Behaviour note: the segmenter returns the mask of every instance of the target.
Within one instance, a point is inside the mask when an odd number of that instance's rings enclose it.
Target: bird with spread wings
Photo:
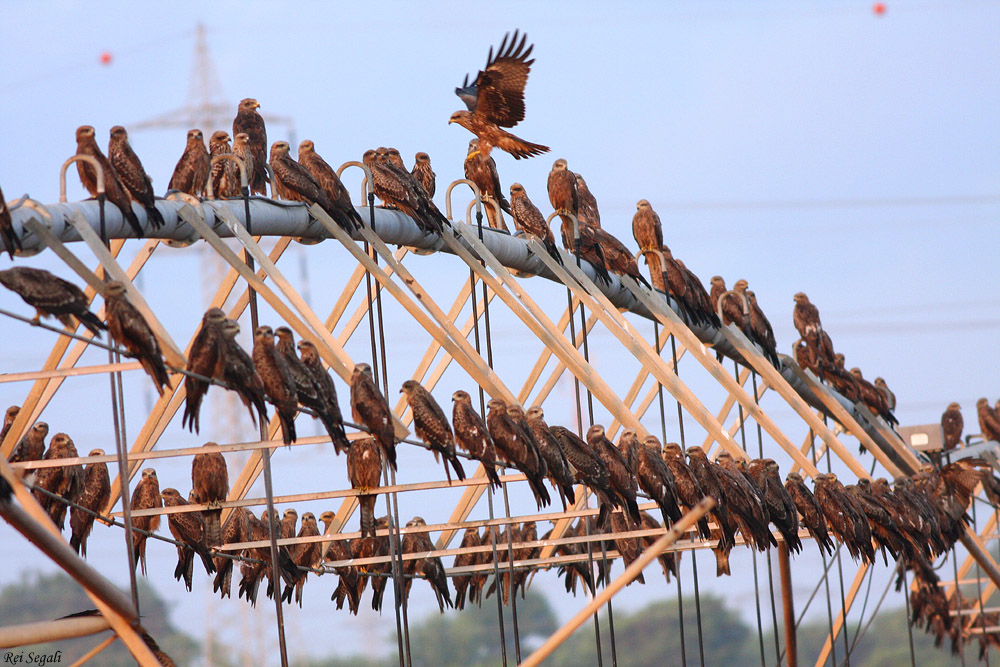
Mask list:
[[[494,146],[509,153],[516,159],[531,157],[550,151],[547,146],[527,142],[502,129],[516,126],[525,117],[524,90],[533,60],[529,58],[534,45],[526,46],[526,35],[521,36],[516,29],[512,38],[508,40],[509,34],[505,36],[495,55],[491,46],[485,69],[480,71],[470,86],[467,75],[461,88],[456,88],[456,93],[465,103],[469,110],[454,111],[448,123],[457,123],[477,136],[479,140],[479,150],[487,157]]]

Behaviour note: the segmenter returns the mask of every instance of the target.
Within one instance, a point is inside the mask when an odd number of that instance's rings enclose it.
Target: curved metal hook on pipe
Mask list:
[[[670,301],[669,291],[665,277],[662,275],[665,271],[665,258],[662,252],[659,248],[651,247],[652,248],[641,249],[634,255],[637,260],[640,256],[644,258],[649,269],[651,283],[653,283],[653,276],[652,265],[649,260],[647,255],[652,252],[659,258],[661,278],[664,287],[663,292],[668,298],[668,304]]]
[[[580,234],[580,222],[577,216],[571,212],[561,209],[550,214],[546,219],[546,226],[550,225],[552,219],[557,216],[569,216],[573,224],[574,230],[574,234],[573,238],[575,246],[579,246],[581,237]]]
[[[463,183],[468,185],[472,190],[475,196],[475,202],[477,209],[477,213],[481,213],[482,209],[482,204],[483,198],[480,190],[474,182],[468,179],[457,179],[448,186],[445,193],[446,201],[446,218],[453,221],[451,194],[454,188],[458,185]],[[471,209],[471,203],[467,211],[467,220]]]
[[[501,210],[497,202],[491,198],[482,199],[482,201],[492,206],[496,212],[499,220],[501,215]],[[471,200],[466,210],[466,219],[471,225],[471,213],[473,206],[478,206],[479,202],[475,200]],[[497,231],[503,231],[502,229]]]
[[[103,170],[96,158],[88,155],[74,155],[67,159],[63,164],[60,170],[60,194],[59,203],[67,203],[66,190],[66,172],[70,164],[81,161],[87,162],[95,169],[97,180],[97,187],[98,197],[105,194],[105,184]]]
[[[750,312],[749,304],[749,300],[745,293],[740,292],[736,290],[728,290],[719,296],[715,305],[716,312],[721,322],[723,318],[721,306],[722,300],[727,296],[731,294],[737,295],[740,299],[743,307],[741,313],[745,316],[749,316]]]
[[[374,196],[373,176],[369,167],[362,162],[358,161],[349,161],[342,164],[335,172],[340,179],[342,174],[348,167],[359,167],[364,171],[365,177],[362,182],[362,206],[368,205],[368,196]]]
[[[246,190],[249,184],[245,162],[239,157],[231,153],[227,154],[221,154],[211,158],[209,177],[207,180],[207,199],[215,199],[214,195],[211,174],[211,167],[221,160],[230,160],[236,162],[240,172],[241,191]]]

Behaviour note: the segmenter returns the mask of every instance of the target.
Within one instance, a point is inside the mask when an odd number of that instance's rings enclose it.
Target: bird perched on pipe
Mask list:
[[[110,131],[110,137],[108,151],[108,158],[130,198],[140,204],[146,211],[148,220],[153,228],[157,229],[163,226],[164,222],[162,215],[155,207],[155,197],[151,180],[146,173],[141,162],[130,146],[127,132],[123,126],[113,126]]]
[[[144,230],[131,206],[131,200],[109,160],[106,158],[96,142],[95,131],[92,126],[86,125],[77,128],[76,133],[77,149],[76,154],[90,156],[98,162],[103,173],[104,193],[107,200],[116,206],[137,237],[144,238]],[[95,198],[99,196],[97,173],[89,161],[80,160],[76,162],[78,173],[85,189]]]
[[[168,189],[180,191],[196,197],[204,196],[211,170],[211,157],[205,146],[203,134],[199,128],[189,130],[185,149],[177,163],[168,185]]]
[[[253,161],[247,165],[249,188],[252,193],[264,195],[266,191],[266,184],[269,180],[265,168],[266,163],[267,139],[265,122],[257,110],[261,107],[255,98],[245,98],[239,103],[236,116],[233,121],[232,130],[234,138],[239,138],[240,133],[247,134],[247,146]]]

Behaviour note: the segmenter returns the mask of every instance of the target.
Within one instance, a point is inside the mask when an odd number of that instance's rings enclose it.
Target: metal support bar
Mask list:
[[[16,647],[87,636],[110,629],[110,625],[107,620],[100,615],[92,616],[75,617],[39,622],[5,626],[0,627],[0,648],[12,648]]]

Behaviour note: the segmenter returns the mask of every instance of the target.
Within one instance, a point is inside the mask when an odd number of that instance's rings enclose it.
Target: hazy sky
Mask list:
[[[881,17],[865,2],[783,3],[521,3],[485,8],[466,3],[304,3],[291,8],[275,3],[19,3],[1,2],[0,77],[0,181],[9,200],[26,193],[46,203],[58,199],[58,166],[75,151],[74,129],[93,124],[103,146],[113,124],[132,125],[183,106],[189,97],[195,24],[203,22],[225,102],[256,96],[263,112],[292,118],[295,130],[272,124],[268,138],[312,139],[331,165],[358,158],[367,147],[395,145],[410,164],[414,151],[428,151],[438,175],[439,189],[459,176],[470,133],[446,121],[462,105],[451,89],[484,65],[488,49],[515,27],[527,32],[536,60],[526,90],[527,117],[513,132],[553,148],[551,154],[521,162],[495,151],[503,187],[517,180],[546,213],[545,177],[556,156],[584,175],[600,203],[604,226],[633,246],[629,226],[637,199],[647,198],[660,213],[667,243],[706,283],[713,274],[747,279],[774,325],[782,352],[797,338],[791,325],[792,293],[804,290],[819,307],[836,347],[869,377],[884,376],[899,398],[897,415],[903,424],[935,423],[950,400],[962,403],[968,432],[975,432],[975,399],[1000,395],[994,349],[1000,325],[996,287],[1000,168],[1000,5],[994,2],[890,3]],[[211,271],[200,251],[163,249],[143,271],[142,287],[180,345],[188,340],[200,317]],[[305,612],[290,612],[290,628],[310,654],[367,649],[393,626],[392,612],[350,620],[327,603],[332,577],[307,585]],[[210,603],[201,574],[191,595],[170,579],[174,548],[151,545],[151,579],[176,605],[178,623],[194,634],[240,621],[259,628],[253,641],[271,642],[270,603],[248,616],[237,602]],[[43,415],[55,431],[69,431],[80,449],[112,448],[105,377],[71,379]],[[285,269],[325,317],[352,267],[339,245],[292,249]],[[276,454],[276,493],[342,488],[343,464],[324,447],[304,447]],[[501,377],[517,390],[540,346],[526,329],[497,305],[493,331]],[[184,145],[186,127],[131,132],[131,143],[162,193]],[[397,387],[411,372],[427,343],[397,308],[387,303],[390,384]],[[0,368],[15,373],[39,367],[55,337],[6,320]],[[408,264],[447,306],[467,275],[454,258],[408,258]],[[595,330],[594,364],[623,395],[638,367],[609,334]],[[90,561],[117,582],[126,582],[121,533],[97,527]],[[430,523],[444,521],[459,494],[445,490],[400,500],[404,521],[418,512]],[[750,617],[753,611],[748,556],[734,556],[734,577],[718,585]],[[0,583],[14,579],[23,567],[48,568],[33,549],[0,528],[10,559]],[[129,374],[129,437],[138,433],[149,396],[148,381]],[[697,365],[682,365],[682,375],[713,412],[725,397]],[[401,459],[406,481],[438,479],[441,469],[423,452],[406,452]],[[655,577],[646,587],[631,586],[618,604],[633,607],[672,593]],[[552,422],[572,420],[572,386],[564,380],[546,407]],[[807,430],[775,396],[763,403],[796,443]],[[583,601],[565,597],[553,573],[536,577],[565,617]],[[526,283],[556,319],[566,296],[549,283]],[[162,485],[187,489],[187,461],[157,465]],[[224,441],[253,437],[243,413],[236,433],[222,421],[201,434]],[[206,441],[170,425],[161,447],[189,446]],[[443,405],[455,388],[473,389],[457,369],[434,391]],[[29,384],[0,383],[2,405],[22,401]],[[413,617],[432,609],[432,598],[420,583],[414,586]],[[364,329],[347,350],[359,361],[370,356]],[[70,275],[48,253],[27,261]],[[805,576],[815,564],[811,543],[797,565]],[[0,294],[0,307],[29,312],[17,298]],[[788,460],[766,436],[763,445],[787,468]],[[533,509],[523,498],[511,498],[515,513]],[[85,196],[73,174],[69,198]],[[83,363],[103,363],[107,356],[91,351]],[[698,557],[704,575],[713,566],[711,555]],[[660,428],[655,409],[644,421]],[[687,420],[689,441],[701,435]],[[252,645],[229,632],[222,639]],[[807,592],[810,575],[795,584]],[[667,431],[676,439],[675,416]]]

